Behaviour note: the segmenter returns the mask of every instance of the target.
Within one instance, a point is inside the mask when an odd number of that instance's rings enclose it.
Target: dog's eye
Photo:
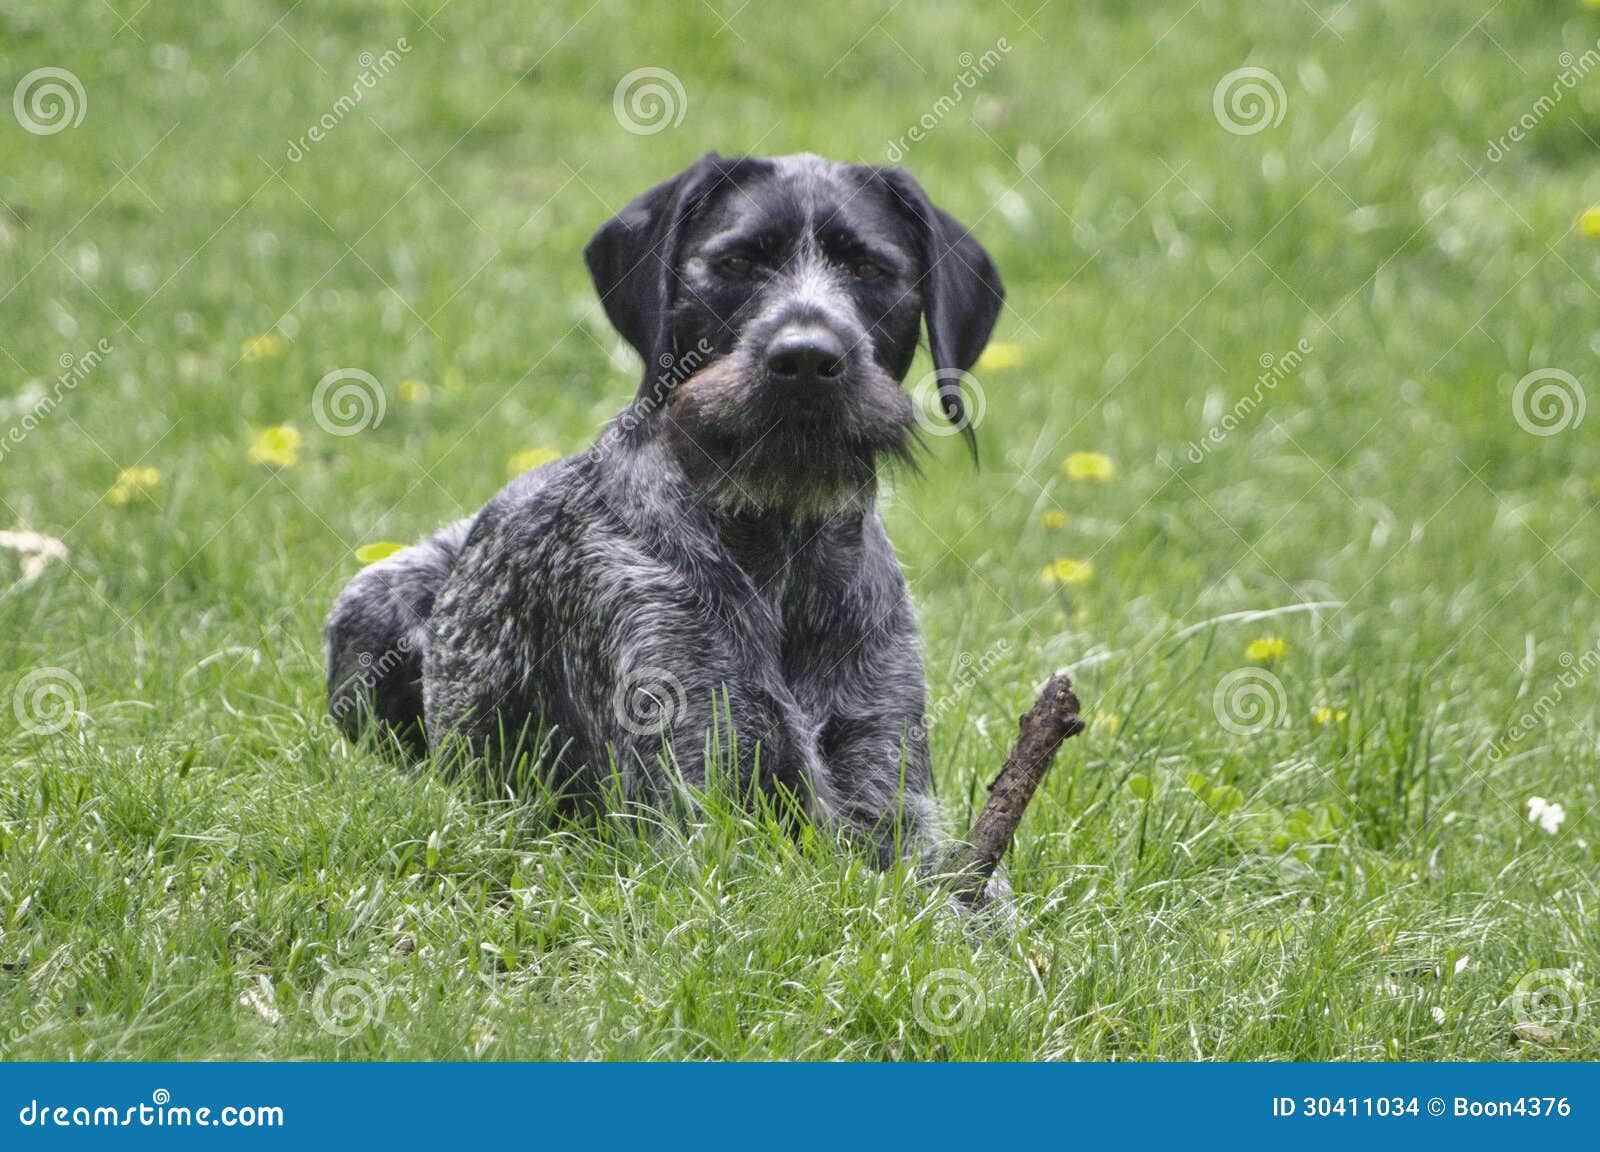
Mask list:
[[[719,264],[722,269],[732,275],[742,277],[749,275],[753,267],[753,262],[748,258],[741,256],[728,256],[720,260]]]
[[[859,261],[852,267],[852,273],[857,280],[872,280],[878,278],[882,273],[882,269],[869,261]]]

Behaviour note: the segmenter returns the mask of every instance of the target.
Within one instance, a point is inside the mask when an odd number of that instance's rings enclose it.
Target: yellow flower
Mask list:
[[[398,395],[402,402],[409,403],[420,403],[427,399],[430,391],[427,383],[417,379],[405,379],[398,385]]]
[[[1009,369],[1019,366],[1023,361],[1023,354],[1021,346],[1013,343],[994,343],[987,346],[974,367],[980,371]]]
[[[263,429],[255,435],[249,450],[249,458],[254,462],[283,468],[294,467],[298,462],[298,450],[301,443],[301,433],[292,425],[277,425]]]
[[[1043,526],[1050,531],[1061,531],[1068,522],[1067,514],[1059,510],[1053,509],[1045,512],[1043,516]]]
[[[1095,452],[1074,452],[1067,457],[1064,463],[1064,469],[1068,477],[1074,480],[1091,480],[1106,482],[1112,479],[1115,471],[1114,464],[1109,456]]]
[[[1122,717],[1115,713],[1100,713],[1095,716],[1091,725],[1092,729],[1103,732],[1108,735],[1115,735],[1120,729],[1122,725]]]
[[[381,541],[368,544],[356,549],[354,554],[357,560],[364,564],[372,564],[405,549],[406,545],[400,543],[388,541]]]
[[[150,489],[156,486],[160,480],[159,470],[152,467],[135,467],[122,470],[106,496],[114,504],[119,506],[148,495]]]
[[[512,477],[560,458],[561,453],[551,447],[540,447],[519,452],[511,456],[508,462],[508,472]]]
[[[1320,706],[1313,709],[1312,718],[1315,725],[1319,727],[1334,722],[1342,722],[1348,717],[1348,712],[1343,709],[1336,710],[1326,706]]]
[[[241,356],[244,361],[249,362],[276,357],[282,354],[286,343],[283,337],[276,332],[269,332],[244,341],[241,347]]]
[[[1091,562],[1065,558],[1057,560],[1045,569],[1042,575],[1044,582],[1052,585],[1059,584],[1071,585],[1085,583],[1092,578],[1094,570]]]
[[[1255,662],[1269,662],[1283,655],[1286,651],[1286,642],[1280,637],[1274,636],[1259,638],[1250,642],[1245,651],[1246,659]]]
[[[1583,232],[1587,235],[1594,238],[1600,238],[1600,204],[1587,210],[1580,219],[1580,225]]]

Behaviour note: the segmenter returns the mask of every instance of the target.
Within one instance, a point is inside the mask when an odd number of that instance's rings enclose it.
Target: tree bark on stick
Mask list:
[[[1014,836],[1024,812],[1055,759],[1061,743],[1082,731],[1085,725],[1079,714],[1080,706],[1066,674],[1052,675],[1032,708],[1019,719],[1019,737],[990,789],[990,794],[966,842],[956,849],[947,870],[953,877],[954,896],[968,907],[977,908],[983,903],[985,888]]]

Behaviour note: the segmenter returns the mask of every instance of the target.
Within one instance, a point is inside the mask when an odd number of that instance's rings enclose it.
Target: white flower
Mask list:
[[[240,1005],[252,1008],[268,1023],[275,1025],[282,1021],[282,1013],[271,1003],[274,995],[272,984],[268,977],[261,975],[258,979],[258,988],[248,988],[240,994],[238,1001]]]
[[[1432,1006],[1430,1013],[1436,1024],[1444,1024],[1446,1017],[1445,1010],[1439,1006]]]
[[[1566,816],[1564,808],[1559,802],[1552,802],[1538,796],[1528,798],[1527,804],[1529,821],[1537,823],[1548,834],[1555,835]]]
[[[20,553],[21,575],[20,585],[25,586],[37,581],[51,560],[66,560],[68,553],[62,541],[40,533],[24,530],[14,531],[0,531],[0,549]]]

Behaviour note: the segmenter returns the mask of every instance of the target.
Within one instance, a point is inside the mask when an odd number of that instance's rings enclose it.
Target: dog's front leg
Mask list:
[[[874,855],[880,867],[886,869],[899,860],[911,860],[926,877],[941,877],[949,871],[953,848],[941,825],[940,810],[932,794],[926,730],[908,717],[874,717],[832,721],[824,732],[823,790],[818,790],[835,818]],[[1005,920],[1013,915],[1010,882],[1002,868],[990,879],[977,906]]]
[[[859,840],[884,870],[900,859],[913,860],[925,869],[936,870],[944,854],[944,839],[939,826],[937,806],[931,793],[927,738],[919,719],[906,714],[880,714],[854,717],[834,716],[821,733],[821,762],[817,787],[819,803],[833,822]]]

